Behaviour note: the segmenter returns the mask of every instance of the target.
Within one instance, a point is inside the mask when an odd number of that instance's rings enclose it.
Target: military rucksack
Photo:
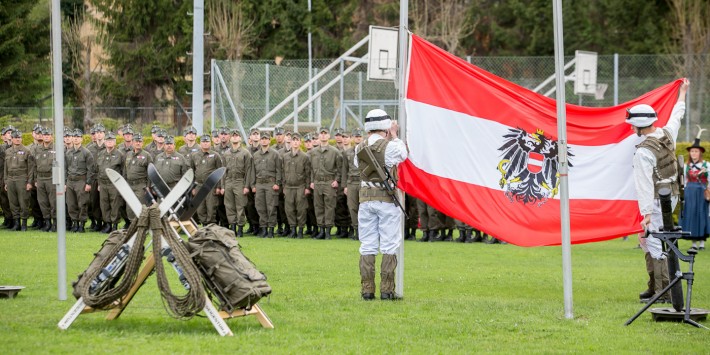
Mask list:
[[[93,255],[96,255],[85,271],[78,275],[78,279],[72,283],[73,291],[72,293],[74,297],[78,299],[82,296],[81,291],[86,283],[92,281],[82,277],[87,274],[92,274],[97,268],[101,268],[101,266],[106,259],[115,255],[109,251],[117,244],[122,242],[125,236],[125,230],[118,230],[110,233],[107,239],[103,242],[99,251]],[[113,282],[117,282],[120,277],[116,277]]]
[[[242,253],[236,239],[234,232],[214,224],[210,224],[196,232],[187,243],[187,247],[194,261],[205,277],[208,286],[216,288],[215,292],[221,303],[221,309],[230,312],[236,309],[249,309],[261,299],[271,293],[271,289],[264,274],[256,269],[255,265]]]

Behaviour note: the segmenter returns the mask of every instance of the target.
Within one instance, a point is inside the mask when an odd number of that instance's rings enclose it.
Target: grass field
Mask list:
[[[263,329],[254,317],[234,319],[227,321],[235,334],[233,338],[220,338],[206,318],[197,318],[187,321],[174,320],[164,311],[153,275],[118,320],[106,321],[103,313],[81,315],[67,331],[60,331],[56,325],[74,302],[73,297],[66,301],[57,301],[57,235],[39,232],[16,233],[2,231],[0,235],[0,285],[22,285],[27,287],[14,299],[0,299],[0,342],[3,353],[228,353],[441,353],[571,353],[588,352],[611,353],[710,353],[709,331],[673,322],[653,322],[648,312],[627,328],[622,324],[641,307],[637,295],[645,286],[646,277],[642,254],[633,239],[573,246],[574,320],[564,319],[560,247],[524,248],[507,245],[405,242],[405,299],[398,302],[360,301],[357,243],[346,239],[330,241],[244,238],[241,242],[244,251],[268,277],[274,291],[271,297],[259,302],[275,324],[274,330]],[[85,268],[106,235],[88,233],[67,235],[68,278],[70,283]],[[707,252],[702,252],[697,259],[693,306],[710,309],[710,273]],[[690,243],[683,241],[681,246],[686,249]]]

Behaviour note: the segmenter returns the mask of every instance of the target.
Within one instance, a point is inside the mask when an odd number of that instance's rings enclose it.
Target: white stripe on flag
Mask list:
[[[501,152],[497,149],[505,142],[503,137],[512,128],[496,122],[417,102],[410,99],[405,102],[407,113],[407,134],[410,151],[409,158],[414,165],[431,174],[493,189],[502,190],[499,184],[501,175],[497,168],[501,158]],[[632,134],[620,143],[598,146],[569,145],[570,158],[569,179],[570,199],[629,200],[636,200],[635,188],[632,177],[633,169],[631,164],[636,145],[641,139]],[[549,137],[557,132],[544,132]]]

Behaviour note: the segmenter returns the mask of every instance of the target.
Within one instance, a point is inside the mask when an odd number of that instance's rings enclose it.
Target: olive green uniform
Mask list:
[[[87,212],[90,193],[85,191],[85,185],[92,186],[95,176],[96,167],[93,156],[89,150],[82,146],[76,148],[72,147],[65,152],[65,159],[67,204],[69,215],[72,220],[83,224],[87,219],[88,215]]]
[[[240,145],[237,149],[229,149],[224,152],[223,157],[224,163],[227,170],[224,177],[225,185],[224,203],[225,202],[227,220],[230,225],[244,226],[246,221],[245,210],[247,203],[247,194],[244,193],[244,188],[249,189],[254,185],[255,172],[254,174],[253,158],[249,151]]]
[[[166,184],[172,189],[182,177],[190,168],[190,165],[184,155],[176,152],[169,154],[165,152],[161,152],[155,159],[155,165],[156,169]]]
[[[21,145],[9,147],[6,151],[6,157],[4,170],[5,182],[7,189],[12,215],[15,220],[20,219],[26,220],[29,215],[29,191],[27,191],[27,184],[33,184],[36,166],[34,157],[26,146]]]
[[[34,226],[43,219],[43,215],[39,201],[37,187],[33,184],[32,188],[30,191],[30,200],[29,198],[30,206],[30,213],[34,220],[33,225]],[[28,148],[35,159],[36,165],[39,159],[40,159],[37,153],[39,149],[43,148],[43,144],[40,144],[34,141]]]
[[[199,151],[192,154],[189,159],[191,167],[195,173],[195,179],[196,185],[195,190],[199,190],[211,173],[217,169],[223,166],[222,157],[215,151],[210,149],[208,152]],[[205,226],[216,221],[216,210],[218,203],[218,198],[212,190],[198,208],[197,213],[201,223]],[[221,188],[222,184],[221,180],[214,188]]]
[[[125,155],[117,149],[113,149],[110,153],[107,149],[98,152],[97,165],[98,169],[97,177],[99,189],[100,201],[100,207],[102,211],[102,217],[104,222],[110,224],[118,223],[119,215],[119,211],[122,204],[122,198],[118,191],[108,177],[106,173],[107,168],[112,169],[121,174],[125,165]]]
[[[334,213],[336,205],[337,188],[333,188],[331,185],[333,181],[337,181],[340,186],[342,175],[342,155],[338,149],[332,146],[322,146],[313,149],[309,152],[311,161],[312,173],[311,180],[314,184],[314,204],[317,221],[319,227],[332,227],[334,223]]]
[[[277,211],[279,191],[272,190],[274,185],[282,186],[282,159],[278,152],[273,148],[269,148],[265,151],[262,149],[257,150],[253,155],[255,175],[255,185],[256,189],[255,202],[256,209],[259,215],[259,225],[262,227],[275,228],[277,221],[276,215]]]
[[[123,171],[123,175],[134,193],[143,201],[142,197],[145,193],[145,188],[149,186],[147,171],[149,164],[153,162],[153,158],[151,154],[143,149],[142,149],[137,152],[135,150],[128,153],[125,157],[125,163]],[[136,216],[130,208],[127,208],[127,215],[130,220],[134,220]]]
[[[282,156],[283,160],[283,171],[284,177],[283,181],[284,191],[284,209],[290,226],[296,228],[304,228],[306,221],[306,215],[308,206],[305,191],[310,186],[311,167],[309,158],[305,153],[299,150],[285,152]]]
[[[95,179],[91,187],[89,205],[89,216],[94,220],[98,222],[103,220],[102,215],[102,210],[100,202],[100,193],[98,189],[99,182]],[[97,162],[99,153],[105,150],[104,144],[99,145],[97,142],[92,142],[85,147],[91,152],[95,162]],[[98,177],[98,170],[96,174]]]
[[[5,220],[5,225],[8,225],[8,221],[13,219],[12,215],[11,208],[8,195],[4,188],[0,188],[0,208],[2,208],[3,213]],[[5,151],[11,146],[5,143],[0,143],[0,187],[5,185],[5,177],[4,173],[5,159]]]
[[[55,218],[56,210],[56,185],[53,184],[52,179],[52,172],[53,162],[55,159],[56,152],[53,145],[50,145],[46,147],[43,146],[36,151],[36,176],[35,181],[37,189],[38,200],[42,214],[42,217],[46,220]]]
[[[346,160],[346,164],[343,164],[345,168],[345,177],[347,182],[346,186],[348,190],[347,197],[347,204],[352,227],[354,231],[357,231],[358,223],[359,195],[361,178],[359,169],[354,165],[355,147],[344,150],[343,155]]]
[[[181,147],[176,151],[186,157],[186,160],[192,154],[201,150],[199,144],[195,143],[192,147],[190,147],[186,144]]]

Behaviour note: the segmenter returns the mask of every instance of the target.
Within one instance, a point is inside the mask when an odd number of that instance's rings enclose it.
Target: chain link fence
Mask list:
[[[290,98],[291,94],[309,81],[308,60],[285,60],[276,65],[274,61],[214,61],[211,71],[212,91],[205,105],[205,128],[226,126],[247,132],[251,128],[271,129],[281,123],[284,127],[302,132],[311,132],[322,126],[331,128],[340,127],[349,130],[360,127],[362,118],[370,109],[381,108],[397,119],[397,89],[394,82],[374,82],[366,80],[367,65],[358,63],[353,57],[324,74],[322,69],[333,63],[333,59],[313,59],[311,77],[322,75],[311,87]],[[601,99],[589,95],[579,96],[573,94],[573,82],[566,83],[566,98],[568,103],[594,107],[615,105],[614,92],[618,92],[618,103],[623,103],[683,76],[691,78],[688,113],[691,123],[690,127],[684,123],[679,134],[679,140],[691,140],[697,131],[696,124],[710,129],[708,93],[705,82],[709,74],[702,70],[687,75],[681,68],[685,63],[693,63],[696,67],[707,67],[710,56],[632,55],[619,55],[615,66],[613,55],[599,55],[598,60],[597,83],[609,86]],[[88,115],[83,108],[64,108],[65,126],[87,128],[92,124],[100,122],[111,130],[129,122],[146,133],[154,122],[158,122],[173,134],[181,134],[184,128],[192,124],[189,110],[178,103],[165,107],[94,107]],[[555,73],[554,57],[467,57],[467,61],[499,76],[532,90]],[[51,126],[52,107],[0,107],[0,126],[11,124],[28,131],[37,123]],[[554,81],[540,92],[542,93],[555,86]],[[293,120],[295,107],[303,106]],[[315,98],[310,104],[304,106],[309,97]],[[614,83],[615,71],[618,79],[616,88]],[[566,57],[564,62],[569,62],[574,57]],[[263,120],[273,110],[272,117]],[[342,76],[341,71],[350,71]]]

